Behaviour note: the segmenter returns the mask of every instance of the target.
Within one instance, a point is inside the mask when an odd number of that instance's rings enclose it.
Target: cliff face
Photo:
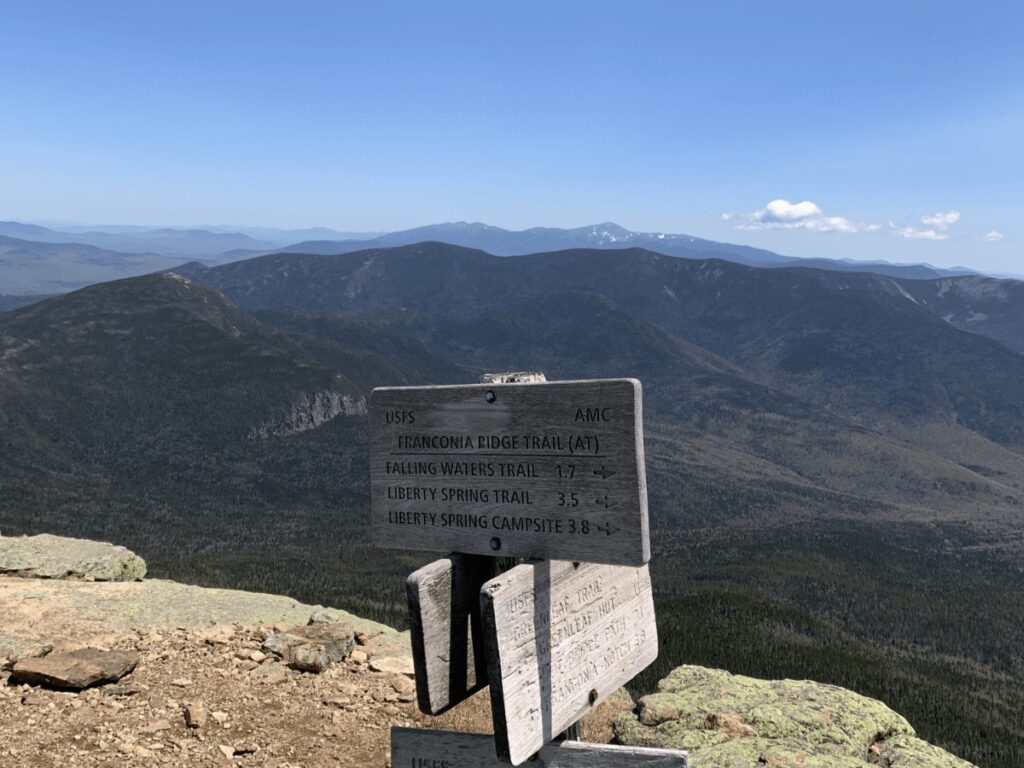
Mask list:
[[[288,411],[262,423],[252,430],[249,437],[265,439],[272,436],[284,436],[309,431],[322,425],[341,415],[366,415],[366,398],[357,398],[334,391],[321,391],[302,395],[296,400]]]

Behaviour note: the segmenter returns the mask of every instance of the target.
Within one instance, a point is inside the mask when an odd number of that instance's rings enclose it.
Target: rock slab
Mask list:
[[[134,670],[140,659],[138,652],[114,650],[107,651],[94,648],[86,648],[64,653],[52,653],[41,658],[29,658],[19,661],[12,670],[12,678],[18,682],[59,688],[79,690],[103,683],[115,682]]]
[[[45,579],[78,579],[100,581],[139,581],[146,575],[146,565],[143,559],[124,547],[102,542],[40,534],[35,536],[17,537],[0,537],[0,574]]]
[[[801,766],[805,768],[876,768],[880,766],[907,768],[973,768],[970,763],[918,738],[907,720],[882,703],[837,686],[797,680],[762,680],[690,665],[677,668],[658,684],[658,692],[641,698],[638,709],[618,715],[614,723],[615,737],[625,745],[688,749],[692,765],[704,768],[731,768],[751,766]]]

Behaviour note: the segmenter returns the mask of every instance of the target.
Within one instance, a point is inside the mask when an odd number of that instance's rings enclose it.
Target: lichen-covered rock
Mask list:
[[[896,768],[968,768],[971,764],[917,738],[909,722],[882,703],[836,686],[796,680],[766,681],[701,667],[681,666],[660,682],[658,692],[641,698],[637,711],[620,714],[613,725],[618,741],[630,745],[688,749],[693,768],[780,768],[799,765],[803,768],[866,768],[881,765]]]
[[[40,534],[35,536],[17,537],[0,537],[0,574],[49,579],[82,579],[100,581],[134,581],[143,579],[146,572],[146,565],[143,559],[124,547],[102,542]]]
[[[973,765],[942,749],[918,738],[901,735],[875,744],[868,759],[870,763],[889,768],[960,768]]]

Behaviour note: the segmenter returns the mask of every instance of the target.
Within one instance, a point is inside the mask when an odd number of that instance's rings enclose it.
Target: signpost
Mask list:
[[[427,714],[441,713],[490,683],[495,737],[392,728],[392,765],[396,768],[477,768],[536,761],[540,768],[686,768],[686,752],[551,741],[560,733],[578,729],[578,719],[656,659],[658,646],[648,562],[650,557],[640,383],[631,379],[545,382],[542,374],[489,375],[481,385],[374,389],[369,405],[372,520],[375,540],[381,546],[454,552],[414,572],[407,581],[418,705]],[[496,576],[495,558],[535,558]]]
[[[374,534],[378,545],[510,557],[527,557],[635,565],[646,563],[650,556],[642,433],[641,388],[635,379],[374,389],[370,399],[371,499]]]

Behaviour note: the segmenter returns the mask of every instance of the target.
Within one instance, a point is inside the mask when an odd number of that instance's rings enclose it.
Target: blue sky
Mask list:
[[[86,223],[238,224],[298,227],[321,225],[347,230],[390,230],[450,220],[475,220],[507,227],[574,226],[611,220],[633,229],[676,232],[765,247],[792,255],[921,261],[1024,274],[1024,3],[519,2],[108,2],[5,2],[0,51],[0,220],[72,219]]]

